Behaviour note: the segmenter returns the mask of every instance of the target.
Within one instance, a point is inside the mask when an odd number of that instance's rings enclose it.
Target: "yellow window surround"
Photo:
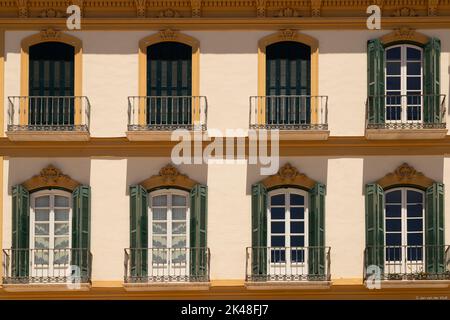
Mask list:
[[[400,186],[409,186],[418,188],[424,190],[433,185],[434,181],[426,176],[421,172],[416,171],[414,168],[406,163],[403,163],[393,172],[387,174],[376,182],[378,184],[385,190]]]
[[[277,174],[269,176],[260,182],[269,190],[279,188],[287,186],[293,186],[298,187],[307,191],[311,190],[315,186],[316,182],[297,170],[297,168],[293,167],[290,163],[286,163],[285,165],[280,168]]]
[[[148,192],[162,187],[183,189],[184,190],[191,190],[198,182],[191,179],[187,176],[183,174],[181,174],[177,168],[170,164],[168,164],[160,170],[158,175],[154,175],[140,183]]]
[[[75,37],[64,33],[52,28],[42,29],[41,32],[30,36],[23,39],[21,45],[21,89],[20,87],[21,96],[29,96],[29,50],[31,46],[41,43],[48,42],[58,42],[67,44],[73,46],[75,54],[74,61],[74,96],[82,96],[82,41]],[[27,99],[21,100],[20,107],[20,124],[24,125],[28,124],[28,106]],[[75,125],[80,125],[82,121],[81,112],[81,102],[76,99],[75,102],[75,117],[74,119]]]
[[[300,33],[296,30],[289,29],[285,29],[267,36],[259,40],[258,45],[258,96],[266,96],[266,47],[277,42],[288,41],[298,42],[309,46],[311,51],[311,76],[310,80],[311,90],[311,96],[317,96],[319,91],[318,72],[319,43],[318,40],[310,36]],[[316,124],[319,118],[316,103],[317,105],[317,100],[311,100],[311,120],[312,124]],[[258,114],[258,124],[265,124],[265,107],[264,102],[259,102],[258,109],[261,110]]]
[[[192,81],[192,96],[199,96],[199,84],[200,72],[199,68],[200,58],[200,44],[198,40],[194,38],[174,30],[167,29],[141,39],[139,43],[139,96],[143,97],[147,95],[147,47],[162,42],[177,42],[189,45],[192,49],[192,73],[191,77]],[[146,125],[146,107],[145,100],[141,99],[139,107],[139,125]],[[192,102],[192,119],[194,123],[200,121],[200,105],[197,99]]]
[[[41,170],[40,173],[23,182],[22,185],[30,192],[51,188],[58,188],[66,190],[70,192],[74,191],[80,184],[79,182],[71,178],[70,176],[63,174],[61,170],[51,165]]]

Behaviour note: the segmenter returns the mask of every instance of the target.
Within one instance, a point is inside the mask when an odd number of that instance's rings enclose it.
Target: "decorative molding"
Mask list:
[[[411,166],[406,163],[402,163],[394,172],[388,174],[382,178],[377,181],[377,182],[383,189],[387,189],[403,185],[408,185],[418,187],[425,189],[432,185],[434,182],[433,180],[427,177],[422,173],[417,171]]]
[[[161,39],[161,41],[176,41],[178,37],[179,33],[177,31],[170,29],[167,29],[159,31],[159,35]]]
[[[64,17],[67,15],[63,12],[58,10],[52,9],[45,9],[43,10],[42,10],[39,16],[39,17],[44,18],[59,18]]]
[[[274,175],[268,177],[260,182],[268,189],[273,189],[278,187],[287,186],[296,186],[308,190],[312,189],[315,186],[316,182],[305,175],[306,174],[301,173],[294,167],[289,163],[287,163],[279,169],[278,173]]]
[[[402,8],[400,8],[394,11],[393,16],[396,17],[414,17],[418,16],[417,12],[412,8],[404,7]]]
[[[29,17],[28,0],[16,0],[16,2],[18,10],[18,17],[21,18],[27,18]]]
[[[256,14],[258,18],[262,18],[266,17],[266,0],[257,0],[256,3]]]
[[[41,41],[57,41],[61,38],[61,34],[60,30],[58,30],[51,28],[48,28],[41,30],[40,35]]]
[[[321,15],[321,10],[322,0],[311,0],[311,16],[314,17],[320,17]]]
[[[171,164],[168,164],[160,170],[158,175],[154,175],[140,183],[147,191],[149,191],[163,187],[169,187],[180,188],[185,190],[189,190],[199,183],[191,179],[186,175],[180,173],[178,169]]]
[[[165,9],[160,11],[157,16],[159,18],[178,18],[183,16],[179,13],[179,12],[172,9]]]
[[[428,16],[437,16],[438,14],[438,10],[439,0],[428,0],[428,8],[427,12]]]
[[[202,15],[202,9],[201,11],[202,1],[200,0],[191,0],[191,16],[194,18],[200,18]]]
[[[274,14],[274,17],[300,17],[300,13],[296,10],[292,8],[285,8],[278,11]]]
[[[77,181],[73,180],[70,176],[63,174],[60,169],[57,168],[52,165],[50,165],[43,169],[42,169],[39,175],[36,175],[21,184],[30,192],[36,191],[47,188],[62,188],[67,190],[72,191],[81,184]]]
[[[136,12],[136,16],[139,18],[145,18],[146,16],[146,0],[135,0]]]
[[[424,45],[429,41],[429,37],[410,28],[402,27],[403,28],[394,29],[394,31],[387,34],[381,37],[380,36],[380,40],[384,45],[388,45],[392,43],[404,41],[410,42],[414,42],[419,44]]]

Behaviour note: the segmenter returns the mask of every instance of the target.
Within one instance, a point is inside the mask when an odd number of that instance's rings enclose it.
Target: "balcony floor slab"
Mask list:
[[[426,139],[444,139],[447,134],[448,129],[366,129],[365,135],[368,140],[394,140],[417,139],[423,140]]]
[[[12,141],[90,141],[90,136],[89,132],[85,131],[7,131],[6,136]]]
[[[7,292],[50,292],[73,291],[88,291],[92,288],[90,283],[82,283],[78,284],[68,283],[45,283],[47,284],[39,283],[30,283],[28,284],[3,284],[2,288]]]
[[[211,282],[149,282],[145,283],[124,283],[123,286],[126,291],[198,291],[209,290],[211,286]]]
[[[331,288],[332,282],[330,281],[265,281],[263,282],[245,282],[246,289],[251,290],[308,290],[327,289]]]

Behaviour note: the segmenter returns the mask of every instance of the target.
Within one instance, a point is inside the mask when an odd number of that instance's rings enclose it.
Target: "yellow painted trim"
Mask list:
[[[433,180],[427,177],[421,172],[416,171],[413,167],[409,166],[407,163],[403,163],[393,172],[389,173],[382,178],[376,182],[384,189],[388,189],[393,188],[397,186],[408,186],[417,187],[424,190],[431,186],[434,182]]]
[[[304,174],[301,173],[295,168],[288,163],[279,169],[278,173],[270,176],[262,180],[261,183],[268,189],[273,189],[282,187],[287,185],[292,186],[296,186],[308,190],[312,189],[315,186],[316,182],[308,177]]]
[[[0,137],[3,137],[4,133],[4,87],[4,83],[5,75],[4,77],[5,43],[5,30],[1,29],[0,32]],[[4,158],[0,156],[0,253],[2,252],[3,248],[3,205],[4,207],[3,198],[3,172]],[[3,265],[3,254],[0,254],[0,267]],[[0,279],[2,278],[3,268],[0,268]]]
[[[63,33],[58,30],[51,28],[47,28],[38,33],[30,36],[23,39],[21,45],[21,87],[20,91],[22,96],[29,96],[29,48],[34,45],[45,42],[58,42],[65,43],[74,47],[75,54],[74,61],[74,96],[82,96],[82,41],[76,37]],[[21,108],[20,124],[27,124],[28,120],[28,102],[21,100],[20,110]],[[82,123],[81,111],[81,105],[78,99],[75,105],[75,118],[74,120],[76,126]]]
[[[152,45],[163,42],[177,42],[189,45],[192,49],[192,59],[191,63],[192,72],[191,76],[192,96],[199,96],[200,92],[199,86],[200,84],[200,44],[198,40],[185,34],[169,29],[165,29],[144,38],[140,40],[139,45],[139,96],[143,97],[147,95],[147,48]],[[139,125],[146,125],[146,108],[144,100],[140,100],[139,111]],[[192,113],[193,121],[196,122],[200,120],[200,107],[198,103],[193,103],[192,108]]]
[[[162,187],[166,187],[179,188],[187,190],[191,190],[198,182],[191,179],[186,175],[180,173],[177,168],[169,164],[160,170],[159,175],[154,175],[140,183],[147,191],[151,191],[158,188]]]
[[[311,76],[310,80],[311,90],[311,96],[318,96],[319,92],[318,70],[319,44],[318,40],[310,36],[300,33],[297,30],[285,29],[267,36],[259,40],[258,45],[258,96],[266,96],[266,47],[277,42],[288,41],[292,41],[301,43],[309,46],[311,51]],[[312,99],[311,104],[312,113],[311,111],[311,123],[317,123],[318,119],[318,113],[316,101]],[[265,107],[263,103],[257,107],[261,110],[258,114],[258,122],[261,124],[265,124]]]
[[[23,182],[22,184],[29,192],[33,192],[42,189],[46,188],[57,187],[65,189],[71,191],[75,190],[80,184],[79,182],[74,180],[69,176],[64,174],[57,168],[51,165],[50,165],[43,169],[42,169],[40,173]]]
[[[388,46],[395,43],[404,42],[411,42],[419,44],[424,45],[429,42],[430,38],[426,35],[418,32],[413,29],[405,27],[402,27],[391,32],[379,38],[383,45]]]

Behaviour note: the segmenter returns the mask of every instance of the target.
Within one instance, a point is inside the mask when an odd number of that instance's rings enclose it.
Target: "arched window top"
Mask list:
[[[310,60],[311,51],[311,47],[308,45],[300,42],[290,41],[281,41],[270,44],[266,48],[266,57],[277,57],[290,58],[294,59],[295,58],[305,60]]]
[[[192,48],[192,53],[198,52],[199,48],[199,41],[196,39],[180,32],[172,30],[161,30],[159,32],[144,38],[139,42],[141,52],[146,52],[147,47],[155,44],[167,42],[172,43],[179,43],[187,45]]]
[[[173,41],[169,41],[165,42],[160,42],[149,45],[146,50],[148,59],[162,58],[169,59],[173,58],[177,58],[181,56],[191,59],[191,52],[192,48],[191,45],[185,43]]]
[[[427,177],[421,172],[416,171],[413,167],[409,166],[406,162],[401,165],[393,172],[389,173],[382,178],[375,182],[380,185],[384,190],[389,190],[398,187],[407,187],[416,188],[422,190],[426,190],[428,187],[432,186],[435,181]]]
[[[21,184],[31,193],[46,189],[59,189],[64,190],[69,192],[73,192],[80,184],[79,182],[73,179],[69,176],[64,174],[57,168],[51,165],[41,170],[40,174],[36,175]]]
[[[59,31],[54,29],[49,28],[43,30],[39,33],[31,35],[32,36],[27,37],[22,40],[22,50],[27,53],[31,47],[37,44],[44,43],[60,43],[69,45],[73,47],[76,53],[80,53],[82,46],[82,41],[78,38]]]
[[[397,44],[411,44],[419,46],[423,46],[429,42],[430,38],[424,34],[418,32],[412,29],[406,28],[400,28],[402,29],[397,29],[379,38],[382,44],[386,47]]]
[[[168,189],[179,189],[189,191],[196,185],[199,183],[191,179],[187,176],[180,173],[178,169],[170,164],[168,164],[160,170],[159,175],[154,175],[140,183],[148,192],[163,188]]]
[[[278,173],[274,175],[268,177],[261,181],[267,190],[272,190],[289,187],[301,189],[308,191],[314,188],[317,182],[311,179],[304,174],[299,172],[296,168],[287,163],[279,169]]]

